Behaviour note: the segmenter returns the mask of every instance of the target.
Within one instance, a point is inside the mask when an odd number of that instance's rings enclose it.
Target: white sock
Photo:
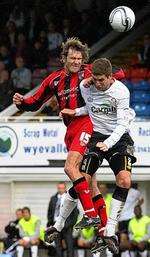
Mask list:
[[[98,253],[95,253],[91,256],[94,257],[100,257],[100,252],[96,252]]]
[[[109,257],[113,257],[113,255],[108,249],[107,247],[106,252],[106,256]]]
[[[116,199],[112,198],[110,206],[110,212],[109,217],[107,221],[106,228],[104,234],[106,236],[111,236],[115,235],[116,226],[120,217],[122,209],[123,209],[125,202],[120,201]]]
[[[23,257],[24,249],[24,247],[22,246],[17,246],[16,250],[17,248],[17,257]]]
[[[60,208],[60,213],[58,218],[57,219],[56,224],[55,222],[54,226],[60,233],[61,231],[64,227],[65,222],[66,220],[73,210],[77,205],[77,203],[78,199],[76,199],[72,198],[68,192],[67,192],[64,198],[64,200]]]
[[[127,251],[123,251],[121,254],[121,257],[131,257],[130,252],[129,254],[129,250],[125,250]]]
[[[84,257],[85,255],[85,251],[81,249],[79,250],[78,251],[78,257]]]
[[[38,253],[38,246],[37,245],[33,245],[32,247],[31,245],[31,256],[33,257],[37,257]]]

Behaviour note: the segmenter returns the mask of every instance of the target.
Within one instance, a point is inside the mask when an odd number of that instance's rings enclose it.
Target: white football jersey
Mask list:
[[[130,95],[129,91],[125,85],[121,82],[115,79],[114,82],[107,91],[100,91],[96,89],[94,85],[92,85],[86,89],[83,85],[83,80],[80,85],[81,92],[86,104],[86,108],[83,109],[83,106],[81,109],[77,108],[77,115],[82,115],[88,112],[93,124],[94,131],[99,132],[102,134],[111,136],[105,142],[109,148],[113,146],[120,138],[123,134],[129,130],[129,125],[131,120],[133,120],[135,116],[135,112],[129,107]]]

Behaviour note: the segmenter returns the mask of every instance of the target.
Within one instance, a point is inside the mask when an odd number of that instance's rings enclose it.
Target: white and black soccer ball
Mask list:
[[[112,27],[115,31],[121,32],[125,32],[130,30],[133,26],[135,22],[135,15],[133,11],[128,7],[124,6],[120,6],[116,8],[110,13],[109,20],[109,22]]]

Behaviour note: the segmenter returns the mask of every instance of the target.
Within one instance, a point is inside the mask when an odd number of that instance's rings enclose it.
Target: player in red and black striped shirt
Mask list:
[[[47,77],[42,83],[38,89],[33,96],[28,97],[24,97],[17,93],[14,95],[13,100],[19,109],[26,111],[35,111],[39,109],[42,105],[54,95],[55,95],[58,101],[60,110],[67,108],[73,109],[85,106],[85,103],[81,95],[79,85],[82,79],[89,77],[91,74],[91,66],[84,63],[88,61],[89,54],[88,49],[86,44],[82,44],[78,39],[71,38],[63,45],[62,60],[64,64],[64,68],[60,70],[54,72]],[[68,118],[68,116],[63,117],[64,122],[67,127],[65,142],[68,150],[68,154],[65,166],[65,172],[73,182],[73,188],[69,192],[69,196],[72,200],[72,204],[77,200],[73,199],[78,196],[83,206],[84,211],[87,217],[92,218],[90,220],[93,225],[99,223],[100,221],[94,208],[90,193],[89,187],[84,175],[79,171],[79,167],[89,139],[92,133],[93,129],[92,124],[88,115],[87,116],[81,117]],[[70,207],[67,211],[68,213],[73,209]]]

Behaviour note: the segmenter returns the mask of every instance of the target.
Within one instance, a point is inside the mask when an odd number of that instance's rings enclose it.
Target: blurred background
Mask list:
[[[53,71],[62,67],[59,56],[62,42],[69,37],[78,37],[84,42],[88,44],[91,50],[90,57],[90,62],[99,57],[106,57],[110,59],[114,67],[120,67],[124,69],[126,77],[124,82],[131,92],[131,106],[136,110],[136,119],[131,130],[135,141],[135,152],[138,159],[133,169],[133,177],[134,186],[141,193],[143,215],[150,215],[149,195],[150,191],[150,71],[150,1],[111,0],[25,0],[0,0],[0,7],[0,239],[2,243],[8,235],[5,228],[11,220],[15,219],[15,210],[28,205],[32,212],[40,217],[42,225],[46,227],[48,206],[50,199],[57,191],[58,181],[64,181],[67,188],[69,184],[68,179],[64,173],[63,167],[67,152],[63,139],[65,132],[65,128],[58,116],[58,105],[54,97],[37,112],[29,113],[19,111],[12,103],[12,97],[16,91],[22,94],[33,94],[45,77]],[[128,6],[135,12],[136,22],[132,30],[125,33],[118,33],[112,30],[108,21],[109,14],[114,8],[121,5]],[[98,181],[104,182],[108,189],[108,193],[112,193],[114,176],[105,162],[97,175]],[[90,256],[90,252],[82,251],[77,256]],[[44,251],[43,256],[57,256],[55,252],[51,254]],[[76,248],[85,248],[76,243]],[[75,238],[83,237],[76,234]]]

